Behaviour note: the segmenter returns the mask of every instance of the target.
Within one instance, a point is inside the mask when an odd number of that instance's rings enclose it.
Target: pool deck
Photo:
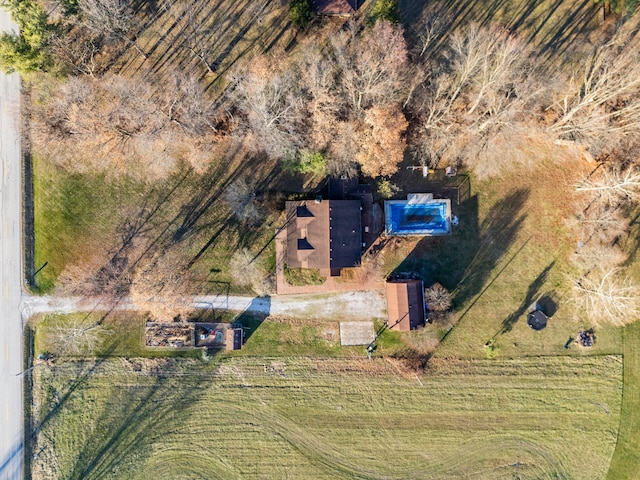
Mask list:
[[[406,200],[389,200],[384,202],[385,224],[385,234],[389,236],[435,236],[448,235],[452,233],[451,210],[451,199],[434,199],[432,194],[409,194]],[[402,230],[394,230],[391,215],[392,205],[412,205],[410,206],[422,205],[426,206],[433,205],[442,205],[443,203],[445,207],[445,219],[446,229],[420,229],[410,230],[406,229]]]

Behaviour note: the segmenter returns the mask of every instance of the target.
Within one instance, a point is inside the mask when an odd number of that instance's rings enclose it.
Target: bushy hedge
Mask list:
[[[312,9],[311,4],[311,0],[291,0],[289,12],[289,16],[292,23],[298,28],[302,28],[309,24],[313,19],[315,15]]]

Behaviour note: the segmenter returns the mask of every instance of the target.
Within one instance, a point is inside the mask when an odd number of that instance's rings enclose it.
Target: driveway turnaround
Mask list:
[[[18,74],[6,75],[0,72],[0,160],[1,164],[0,193],[0,364],[0,480],[21,479],[23,475],[23,386],[22,381],[23,358],[22,321],[20,312],[22,268],[21,227],[21,162],[19,125],[20,119],[20,80]],[[17,29],[6,12],[0,8],[0,30],[4,31]]]

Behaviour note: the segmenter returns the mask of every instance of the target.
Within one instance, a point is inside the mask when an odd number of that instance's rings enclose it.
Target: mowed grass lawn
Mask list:
[[[622,418],[618,440],[607,478],[611,480],[620,480],[634,478],[637,474],[640,463],[640,333],[640,322],[624,328],[624,391],[622,405]]]
[[[34,369],[34,394],[37,429],[33,478],[131,479],[182,478],[475,478],[553,478],[596,479],[605,477],[616,442],[622,387],[622,363],[619,356],[587,357],[541,357],[504,360],[439,360],[432,363],[423,378],[403,377],[385,360],[282,358],[237,358],[209,364],[194,360],[160,359],[63,362],[52,368]]]
[[[224,199],[224,191],[239,178],[237,171],[247,159],[231,155],[213,162],[208,171],[199,173],[183,169],[164,179],[136,179],[102,173],[69,173],[45,158],[34,156],[34,195],[35,269],[43,268],[35,275],[34,293],[50,293],[60,285],[59,278],[68,269],[85,264],[91,264],[95,272],[123,247],[123,240],[134,225],[141,226],[133,240],[136,245],[148,244],[147,256],[151,257],[156,250],[164,249],[166,255],[179,257],[182,265],[192,262],[191,270],[194,274],[194,291],[250,293],[249,288],[235,281],[229,270],[229,264],[234,252],[244,248],[258,256],[257,262],[265,274],[275,267],[275,249],[272,241],[279,213],[277,201],[259,206],[260,222],[249,224],[236,218]],[[264,161],[262,167],[253,169],[253,178],[259,190],[269,184],[274,164]]]

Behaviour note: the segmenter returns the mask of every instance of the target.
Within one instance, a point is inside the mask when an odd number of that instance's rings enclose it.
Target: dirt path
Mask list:
[[[308,295],[294,295],[267,297],[224,296],[226,295],[193,297],[194,308],[239,311],[248,311],[276,316],[309,319],[346,320],[369,320],[386,317],[386,303],[382,294],[377,291],[354,292]],[[45,313],[64,313],[96,311],[107,311],[113,308],[109,305],[96,300],[77,298],[63,298],[47,296],[24,296],[21,307],[22,315],[25,320],[36,314]],[[120,310],[135,310],[133,303],[125,298],[113,309]]]

